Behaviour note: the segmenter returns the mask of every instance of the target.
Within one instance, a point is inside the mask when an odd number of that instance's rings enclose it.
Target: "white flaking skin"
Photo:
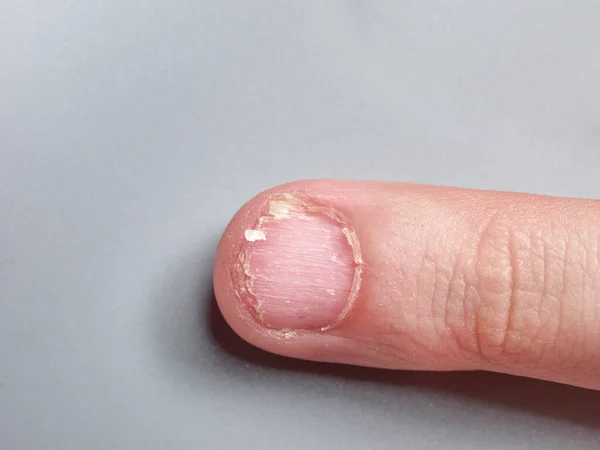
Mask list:
[[[264,232],[260,230],[255,230],[249,229],[245,231],[245,238],[248,242],[252,242],[257,241],[266,240],[266,236]]]

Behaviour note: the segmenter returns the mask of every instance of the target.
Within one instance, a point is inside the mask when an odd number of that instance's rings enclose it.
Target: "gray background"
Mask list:
[[[238,207],[258,191],[293,179],[323,177],[407,181],[600,198],[600,1],[316,1],[0,0],[0,447],[4,450],[47,449],[320,449],[487,448],[597,449],[600,444],[600,392],[490,374],[389,373],[303,363],[268,355],[241,342],[226,326],[212,301],[211,263],[219,235]]]

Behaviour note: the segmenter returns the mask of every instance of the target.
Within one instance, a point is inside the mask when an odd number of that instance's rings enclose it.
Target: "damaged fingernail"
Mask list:
[[[362,266],[359,243],[351,225],[337,212],[332,209],[284,194],[272,198],[262,216],[254,228],[245,231],[244,236],[246,242],[239,259],[237,288],[238,295],[258,321],[269,328],[294,330],[327,329],[340,323],[351,310],[359,291]]]

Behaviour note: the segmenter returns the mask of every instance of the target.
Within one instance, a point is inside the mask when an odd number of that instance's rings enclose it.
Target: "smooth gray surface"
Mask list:
[[[0,447],[4,450],[49,449],[123,450],[170,449],[504,449],[508,448],[597,449],[600,443],[600,394],[580,389],[489,374],[397,374],[305,364],[268,355],[243,344],[229,331],[212,303],[211,264],[218,237],[237,208],[257,191],[292,179],[324,177],[395,180],[600,198],[600,2],[594,1],[251,1],[0,0]]]

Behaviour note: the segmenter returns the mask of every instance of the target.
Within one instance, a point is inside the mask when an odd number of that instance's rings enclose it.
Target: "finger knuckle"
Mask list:
[[[547,348],[556,338],[560,318],[556,316],[556,302],[560,300],[555,289],[549,289],[547,272],[549,262],[556,260],[548,255],[548,249],[544,237],[526,225],[515,224],[505,217],[494,216],[485,226],[479,237],[472,280],[473,302],[477,305],[474,309],[475,338],[480,356],[486,360],[513,363],[518,362],[537,363]]]
[[[484,360],[506,364],[524,364],[539,367],[577,367],[590,361],[590,354],[598,354],[600,344],[598,277],[599,267],[596,249],[585,244],[590,237],[552,227],[546,229],[512,221],[506,218],[493,217],[479,235],[473,274],[470,280],[470,297],[467,302],[473,304],[473,333],[477,351]]]

